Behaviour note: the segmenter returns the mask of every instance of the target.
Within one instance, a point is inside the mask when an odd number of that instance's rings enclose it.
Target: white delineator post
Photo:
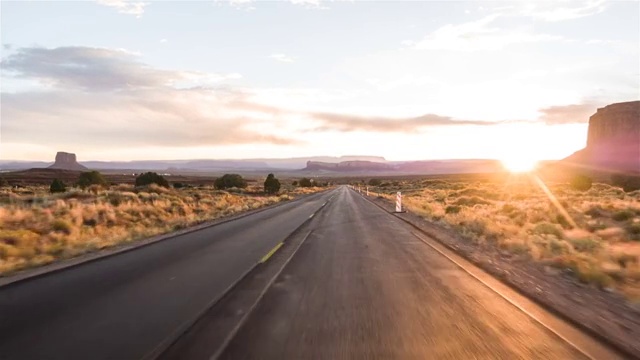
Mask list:
[[[396,202],[396,207],[395,211],[397,212],[401,212],[402,210],[402,196],[400,190],[398,193],[397,191]]]
[[[369,189],[367,185],[366,190],[366,196],[369,196]]]

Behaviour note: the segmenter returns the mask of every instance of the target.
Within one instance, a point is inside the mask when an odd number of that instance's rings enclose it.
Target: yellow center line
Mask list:
[[[281,242],[279,243],[265,255],[262,258],[259,262],[259,263],[263,263],[267,261],[280,247],[284,245],[284,244],[285,243]]]

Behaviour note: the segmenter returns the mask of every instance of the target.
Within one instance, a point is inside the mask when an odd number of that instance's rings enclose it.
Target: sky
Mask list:
[[[313,156],[374,155],[396,160],[479,158],[504,159],[560,159],[586,146],[588,118],[606,104],[640,99],[640,1],[507,1],[412,1],[400,2],[296,0],[286,1],[135,1],[113,0],[83,1],[4,1],[0,2],[1,59],[0,160],[52,160],[57,150],[77,153],[79,161],[94,160],[281,158]]]

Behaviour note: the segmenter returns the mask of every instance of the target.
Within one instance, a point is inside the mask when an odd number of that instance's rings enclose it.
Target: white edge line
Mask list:
[[[439,249],[428,241],[412,231],[410,233],[413,235],[424,243],[432,248],[449,260],[465,272],[470,275],[485,286],[487,288],[498,295],[534,320],[542,326],[550,331],[567,343],[584,355],[590,359],[597,360],[593,356],[564,336],[558,331],[546,324],[541,320],[526,309],[525,309],[500,291],[494,288],[486,282],[468,270],[464,266],[444,252]],[[565,321],[560,319],[561,321],[566,323]],[[582,331],[579,332],[584,334]]]

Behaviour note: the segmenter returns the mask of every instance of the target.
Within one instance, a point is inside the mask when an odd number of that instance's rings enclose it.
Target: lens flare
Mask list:
[[[535,169],[538,163],[536,159],[524,157],[516,156],[518,157],[506,158],[502,159],[501,161],[504,167],[508,170],[512,172],[529,172]]]

